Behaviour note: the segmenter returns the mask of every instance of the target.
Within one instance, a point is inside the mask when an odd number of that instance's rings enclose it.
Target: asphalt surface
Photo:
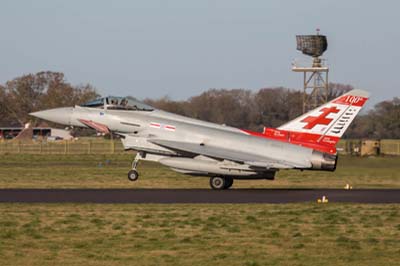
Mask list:
[[[374,203],[400,203],[400,189],[364,189],[354,190],[332,189],[235,189],[219,191],[208,189],[0,189],[0,202],[21,203],[284,203],[307,202],[314,202],[318,199],[324,196],[331,202]]]

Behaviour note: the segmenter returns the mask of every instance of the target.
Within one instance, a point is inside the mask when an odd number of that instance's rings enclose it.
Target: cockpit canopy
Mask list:
[[[155,109],[154,108],[144,103],[138,101],[132,97],[119,97],[109,96],[107,97],[99,98],[81,105],[82,107],[97,108],[113,110],[122,110],[143,111],[152,111]]]

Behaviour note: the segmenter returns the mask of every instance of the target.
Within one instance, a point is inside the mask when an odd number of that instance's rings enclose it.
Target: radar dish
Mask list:
[[[314,57],[318,57],[322,55],[327,49],[328,44],[326,36],[322,35],[298,35],[296,36],[297,46],[297,50],[302,51],[303,54],[308,55]]]

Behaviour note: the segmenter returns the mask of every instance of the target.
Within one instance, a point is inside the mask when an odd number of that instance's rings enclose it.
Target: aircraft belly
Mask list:
[[[190,158],[172,157],[166,157],[159,160],[159,163],[169,167],[178,172],[189,174],[212,175],[237,176],[248,176],[259,175],[259,172],[253,170],[245,166],[241,168],[236,167],[229,167],[228,165],[224,165],[216,161],[204,160],[199,160]]]

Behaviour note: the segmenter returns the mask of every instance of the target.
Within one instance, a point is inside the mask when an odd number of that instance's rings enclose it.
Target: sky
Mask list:
[[[64,72],[67,81],[75,85],[90,83],[103,95],[131,95],[141,99],[167,97],[178,100],[185,99],[212,88],[241,88],[255,90],[266,87],[282,86],[297,89],[302,89],[302,75],[291,71],[292,60],[305,58],[296,48],[295,35],[300,34],[314,34],[317,27],[328,39],[328,50],[323,56],[330,66],[329,81],[351,85],[372,92],[370,106],[380,101],[400,96],[400,27],[400,1],[373,1],[367,0],[329,1],[245,0],[241,1],[231,0],[172,1],[162,0],[129,1],[73,0],[64,1],[52,0],[0,0],[0,84],[24,74],[48,70]]]

